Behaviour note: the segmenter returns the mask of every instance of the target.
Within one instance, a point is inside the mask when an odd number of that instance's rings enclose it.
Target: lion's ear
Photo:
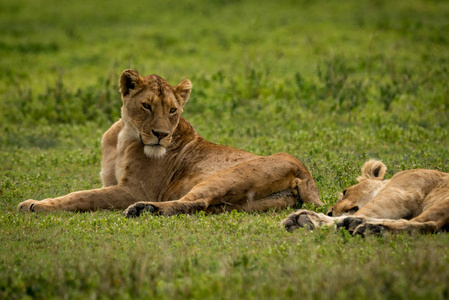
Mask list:
[[[181,99],[180,101],[181,101],[180,105],[182,106],[186,103],[189,98],[191,92],[192,86],[192,84],[190,80],[186,79],[185,78],[182,82],[177,85],[174,89],[175,93],[179,95]]]
[[[127,69],[122,72],[120,79],[120,90],[123,96],[127,96],[130,92],[130,91],[140,87],[143,83],[143,80],[139,73],[135,70],[131,69]]]
[[[365,163],[362,168],[362,175],[360,179],[378,179],[383,180],[384,177],[386,172],[387,168],[381,161],[375,160],[370,160],[366,162]]]

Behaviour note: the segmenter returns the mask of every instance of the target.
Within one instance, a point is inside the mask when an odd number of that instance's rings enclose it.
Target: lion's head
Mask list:
[[[123,103],[122,110],[122,118],[126,125],[131,128],[132,134],[140,139],[146,155],[150,157],[162,157],[165,153],[172,140],[172,135],[178,124],[184,105],[189,98],[192,86],[191,82],[187,78],[173,88],[167,81],[156,75],[141,77],[137,71],[131,69],[127,69],[121,74],[120,81],[120,89]]]
[[[384,185],[386,181],[383,181],[387,168],[381,161],[373,160],[369,160],[363,165],[361,176],[357,178],[358,183],[343,191],[338,202],[332,206],[326,214],[330,216],[339,216],[345,214],[352,214],[356,212],[377,194]]]

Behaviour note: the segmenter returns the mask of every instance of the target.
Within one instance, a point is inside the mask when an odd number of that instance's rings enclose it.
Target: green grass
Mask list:
[[[300,158],[312,172],[326,206],[317,210],[324,211],[337,200],[339,191],[355,182],[363,162],[370,158],[382,159],[388,168],[387,177],[402,169],[429,168],[449,172],[449,4],[445,1],[249,1],[112,1],[102,2],[4,0],[0,4],[0,163],[0,299],[137,299],[261,299],[265,298],[342,299],[445,299],[449,297],[448,234],[404,235],[360,238],[327,229],[287,233],[278,225],[293,209],[278,212],[166,217],[145,216],[134,220],[125,219],[120,212],[16,214],[16,205],[27,198],[42,199],[80,190],[100,187],[100,137],[120,113],[119,76],[123,69],[133,68],[146,75],[157,73],[174,85],[188,77],[195,87],[183,114],[204,137],[211,141],[265,155],[277,152],[288,152]]]

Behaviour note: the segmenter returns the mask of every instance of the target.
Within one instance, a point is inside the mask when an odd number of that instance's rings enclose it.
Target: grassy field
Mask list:
[[[0,299],[413,299],[449,299],[449,234],[405,235],[360,238],[326,229],[288,233],[280,228],[279,222],[294,210],[253,214],[232,212],[224,214],[165,217],[144,216],[138,219],[125,219],[120,211],[84,213],[17,214],[16,205],[27,198],[42,199],[66,194],[73,191],[100,187],[100,139],[102,134],[120,115],[119,75],[125,68],[133,68],[146,75],[157,73],[174,85],[188,77],[195,87],[183,114],[204,137],[211,141],[265,155],[277,152],[288,152],[300,158],[312,172],[326,206],[317,210],[324,211],[337,200],[340,191],[355,182],[364,161],[370,158],[380,158],[388,167],[387,177],[402,169],[427,168],[449,171],[449,2],[435,0],[389,1],[227,0],[205,1],[107,1],[1,0],[0,5],[0,255]]]

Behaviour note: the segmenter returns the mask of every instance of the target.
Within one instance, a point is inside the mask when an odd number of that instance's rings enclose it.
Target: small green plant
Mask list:
[[[391,106],[391,105],[398,95],[398,90],[397,86],[390,84],[384,84],[386,85],[382,85],[379,87],[380,93],[380,101],[383,105],[383,107],[385,111],[389,111]]]
[[[319,78],[324,85],[323,94],[323,98],[329,97],[336,100],[341,102],[343,100],[339,100],[342,95],[341,94],[344,88],[349,76],[350,70],[348,67],[347,62],[344,58],[338,56],[326,61],[319,67],[317,72]]]

